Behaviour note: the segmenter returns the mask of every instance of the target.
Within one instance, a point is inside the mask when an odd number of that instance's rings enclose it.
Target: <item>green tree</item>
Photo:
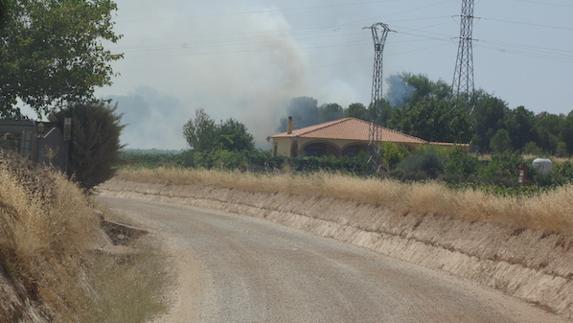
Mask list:
[[[196,113],[194,118],[188,121],[184,126],[183,132],[187,141],[192,148],[194,152],[205,153],[209,154],[219,150],[233,152],[252,151],[255,149],[253,136],[249,133],[245,125],[233,119],[230,119],[217,123],[201,108]]]
[[[8,12],[8,0],[0,0],[0,27],[2,27],[7,16]]]
[[[184,136],[188,143],[195,151],[204,152],[209,152],[215,150],[217,145],[217,134],[218,130],[215,121],[209,117],[209,116],[202,108],[196,111],[194,119],[189,120],[184,126],[183,133],[184,131]]]
[[[223,122],[218,126],[217,131],[218,144],[216,144],[217,148],[229,151],[237,152],[242,151],[252,151],[255,149],[253,136],[249,133],[245,125],[233,119],[228,119],[227,121]]]
[[[72,137],[68,169],[68,174],[85,189],[91,189],[113,177],[116,165],[119,159],[119,151],[122,147],[120,143],[120,137],[123,127],[121,123],[121,116],[116,113],[116,107],[112,106],[105,102],[94,102],[86,104],[72,104],[60,111],[49,116],[50,120],[63,129],[65,118],[72,118]]]
[[[372,120],[378,124],[387,127],[393,127],[394,114],[397,110],[391,107],[388,101],[384,99],[382,99],[373,104],[371,104],[368,109],[369,121]]]
[[[336,120],[341,118],[344,116],[344,112],[343,108],[339,105],[335,103],[330,103],[332,104],[328,104],[322,105],[319,109],[319,118],[320,122],[326,122]]]
[[[9,117],[20,117],[21,113],[17,104],[19,100],[28,105],[40,115],[46,115],[53,111],[56,106],[61,106],[67,102],[86,102],[93,101],[95,87],[110,85],[114,74],[111,63],[121,58],[122,54],[115,54],[105,49],[104,42],[116,43],[120,37],[113,30],[112,14],[118,8],[113,0],[70,1],[66,0],[12,0],[10,4],[10,9],[6,16],[6,22],[0,33],[0,116]]]
[[[468,143],[471,135],[470,121],[466,112],[461,106],[453,105],[447,100],[432,98],[426,98],[415,103],[401,110],[400,122],[399,129],[407,133],[430,141]]]
[[[367,121],[369,120],[369,116],[368,109],[361,103],[353,103],[348,106],[348,107],[344,112],[345,116],[348,117],[352,117]]]
[[[561,136],[566,145],[569,154],[573,154],[573,111],[567,115],[567,116],[564,121],[564,123]]]
[[[473,133],[472,144],[482,152],[488,152],[489,150],[491,139],[500,129],[505,128],[505,122],[509,109],[504,101],[500,99],[483,92],[476,92],[474,99],[475,105],[471,117],[473,125]]]
[[[446,83],[442,81],[437,81],[437,82],[430,80],[426,75],[404,73],[401,77],[409,88],[413,88],[413,92],[409,92],[409,97],[404,104],[413,104],[421,100],[432,98],[440,100],[449,100],[451,93],[451,87]]]
[[[521,106],[520,106],[515,109],[507,112],[506,119],[506,124],[511,140],[513,148],[517,150],[521,151],[525,148],[526,144],[534,140],[535,132],[534,134],[535,114]]]
[[[565,124],[566,120],[564,116],[557,115],[546,112],[544,112],[537,115],[535,119],[535,125],[534,127],[536,139],[536,143],[541,147],[543,151],[550,153],[555,153]]]
[[[507,152],[512,150],[511,140],[509,134],[509,132],[505,129],[499,129],[496,133],[491,139],[490,141],[490,145],[489,145],[492,152],[499,153]]]

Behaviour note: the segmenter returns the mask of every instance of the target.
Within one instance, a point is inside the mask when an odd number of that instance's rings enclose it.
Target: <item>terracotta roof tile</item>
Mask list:
[[[320,139],[333,139],[346,140],[369,141],[369,134],[370,122],[354,118],[344,118],[338,120],[320,124],[300,129],[294,130],[292,134],[284,133],[275,135],[271,138],[290,138],[294,137]],[[382,134],[382,141],[387,142],[406,143],[425,144],[429,142],[422,139],[404,134],[400,132],[379,126]]]

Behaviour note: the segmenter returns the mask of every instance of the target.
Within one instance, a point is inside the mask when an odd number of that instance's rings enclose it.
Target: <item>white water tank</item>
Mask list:
[[[553,163],[551,160],[547,159],[538,158],[533,161],[532,165],[535,170],[540,174],[542,175],[546,175],[550,174],[553,169]]]

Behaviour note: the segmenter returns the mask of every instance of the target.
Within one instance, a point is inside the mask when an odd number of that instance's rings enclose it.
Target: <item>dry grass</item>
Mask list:
[[[139,247],[137,253],[129,255],[118,255],[112,256],[105,254],[97,255],[94,260],[92,271],[91,283],[97,295],[96,301],[97,305],[91,309],[85,322],[102,323],[114,323],[118,322],[125,323],[131,323],[148,322],[156,316],[165,313],[167,309],[167,302],[163,296],[171,278],[171,273],[167,272],[165,264],[167,259],[149,245]]]
[[[481,191],[471,189],[461,190],[454,190],[436,182],[408,184],[390,180],[366,179],[335,174],[324,173],[309,175],[297,175],[285,174],[267,175],[247,173],[169,168],[156,169],[122,169],[116,178],[136,182],[172,185],[205,185],[256,192],[274,193],[278,192],[296,195],[329,197],[361,203],[383,206],[399,212],[413,212],[423,214],[435,214],[466,218],[472,220],[490,221],[533,229],[568,232],[573,228],[573,186],[567,186],[548,193],[529,198],[517,197],[512,198],[495,196]]]
[[[48,305],[52,316],[62,321],[74,321],[76,317],[74,313],[84,312],[86,307],[85,287],[81,265],[81,252],[96,239],[93,233],[97,231],[98,224],[82,192],[61,176],[52,172],[35,170],[30,167],[5,162],[0,164],[0,240],[0,256],[2,267],[12,280],[22,283],[25,288],[24,296],[29,296],[39,302]]]
[[[46,320],[58,322],[143,322],[143,320],[128,320],[126,315],[149,318],[150,312],[159,310],[156,305],[142,310],[136,303],[153,304],[148,299],[161,291],[158,286],[162,281],[158,275],[158,268],[152,257],[134,259],[130,262],[119,262],[115,257],[100,255],[96,257],[90,249],[103,243],[99,222],[89,200],[81,190],[58,173],[36,169],[25,163],[0,155],[0,274],[15,286],[24,286],[17,291],[23,303],[27,300],[41,308]],[[0,312],[9,317],[0,317],[0,322],[16,322],[21,314],[17,308],[5,308],[0,294]],[[108,312],[121,320],[105,320],[97,314]],[[156,281],[152,285],[138,280]],[[123,302],[110,306],[121,298]],[[150,266],[138,269],[141,264]],[[130,314],[137,309],[139,314]],[[117,313],[123,312],[128,314],[122,316]],[[133,302],[129,307],[125,302]],[[155,294],[150,295],[152,287]]]

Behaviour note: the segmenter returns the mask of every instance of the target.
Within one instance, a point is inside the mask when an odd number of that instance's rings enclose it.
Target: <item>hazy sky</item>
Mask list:
[[[399,32],[389,36],[385,58],[385,75],[407,72],[427,74],[430,78],[451,82],[457,50],[458,18],[453,17],[461,10],[461,0],[401,0],[309,0],[253,0],[247,1],[227,0],[209,1],[187,0],[118,0],[117,31],[125,36],[113,49],[125,53],[125,59],[115,65],[118,75],[113,86],[100,90],[98,95],[115,97],[129,125],[122,140],[132,148],[183,148],[186,144],[180,134],[182,125],[200,107],[217,119],[233,117],[245,123],[253,131],[259,144],[276,129],[286,101],[293,96],[314,96],[321,103],[335,102],[343,104],[369,101],[373,50],[369,32],[360,28],[378,21],[386,22]],[[476,16],[482,17],[475,23],[475,64],[476,86],[503,98],[513,107],[521,105],[538,112],[568,113],[573,107],[573,0],[506,0],[488,1],[476,0]]]

